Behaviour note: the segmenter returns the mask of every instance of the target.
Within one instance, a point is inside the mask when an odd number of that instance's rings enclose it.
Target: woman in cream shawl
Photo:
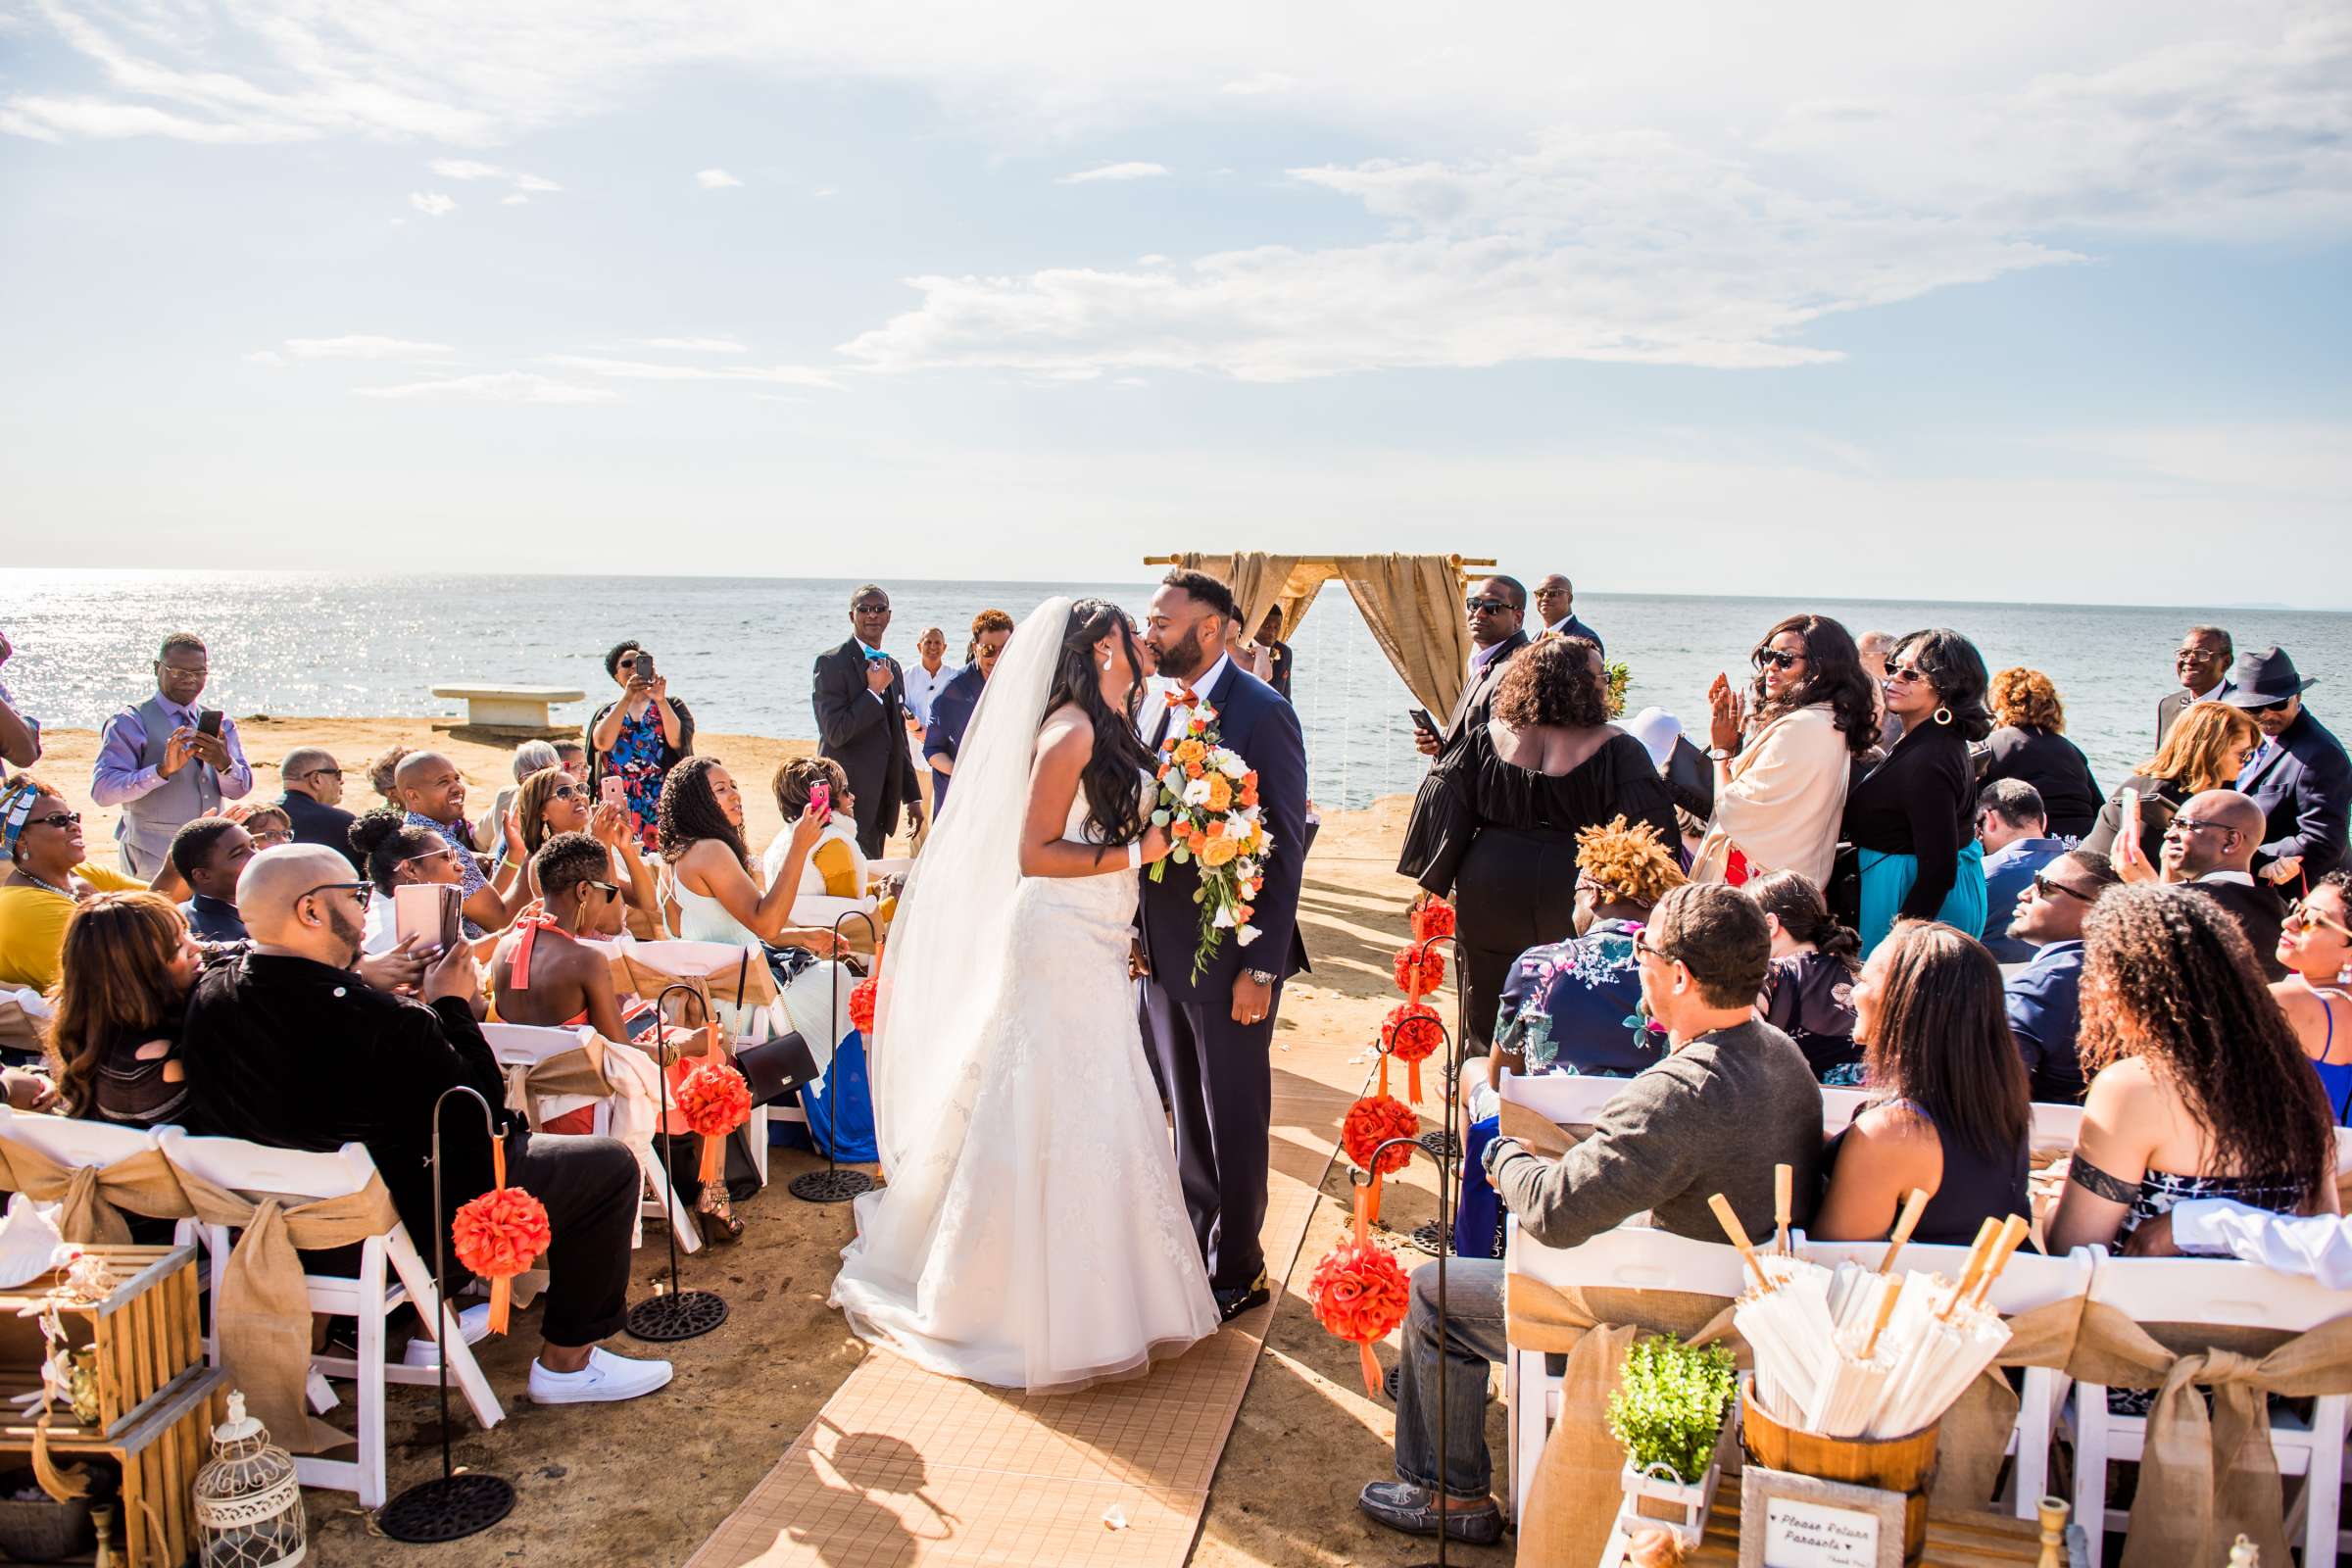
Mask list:
[[[1835,619],[1802,613],[1778,622],[1752,652],[1757,673],[1746,699],[1720,673],[1710,689],[1710,758],[1715,770],[1714,811],[1692,866],[1692,880],[1740,883],[1770,870],[1794,870],[1825,889],[1831,876],[1853,757],[1870,749],[1877,736],[1873,692],[1851,635]]]

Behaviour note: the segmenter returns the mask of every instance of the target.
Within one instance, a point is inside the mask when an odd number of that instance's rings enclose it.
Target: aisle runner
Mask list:
[[[903,1563],[1173,1566],[1189,1556],[1213,1474],[1282,1292],[1276,1298],[1150,1375],[1057,1397],[1015,1395],[932,1375],[884,1350],[867,1355],[772,1470],[688,1562],[688,1568],[768,1568],[820,1563],[830,1568],[882,1568]],[[1270,1270],[1288,1279],[1318,1195],[1316,1181],[1299,1179],[1306,1163],[1281,1128],[1335,1129],[1349,1097],[1303,1082],[1298,1095],[1276,1092],[1277,1152],[1262,1236]]]

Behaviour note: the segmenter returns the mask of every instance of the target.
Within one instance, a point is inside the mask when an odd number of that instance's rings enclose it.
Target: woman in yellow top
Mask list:
[[[60,978],[60,957],[67,922],[76,905],[104,892],[154,890],[175,900],[188,892],[168,860],[151,884],[87,861],[80,814],[72,810],[62,793],[24,773],[0,787],[0,843],[5,845],[10,867],[0,882],[0,987],[50,990]]]

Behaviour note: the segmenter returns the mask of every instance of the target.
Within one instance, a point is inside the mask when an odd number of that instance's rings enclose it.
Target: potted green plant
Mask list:
[[[1619,1530],[1660,1526],[1673,1530],[1689,1548],[1698,1545],[1720,1475],[1719,1452],[1726,1411],[1735,1389],[1736,1370],[1733,1355],[1723,1347],[1692,1348],[1666,1334],[1639,1338],[1627,1352],[1617,1391],[1610,1397],[1606,1417],[1610,1432],[1626,1452]]]

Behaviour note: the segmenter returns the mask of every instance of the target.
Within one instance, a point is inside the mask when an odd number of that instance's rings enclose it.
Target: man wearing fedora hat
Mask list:
[[[2273,645],[2238,657],[2223,701],[2247,711],[2266,736],[2261,749],[2238,778],[2238,788],[2257,803],[2267,815],[2266,836],[2259,853],[2265,864],[2260,873],[2276,883],[2316,879],[2345,860],[2348,817],[2352,817],[2352,757],[2307,709],[2301,694],[2317,682],[2301,677],[2289,656]]]

